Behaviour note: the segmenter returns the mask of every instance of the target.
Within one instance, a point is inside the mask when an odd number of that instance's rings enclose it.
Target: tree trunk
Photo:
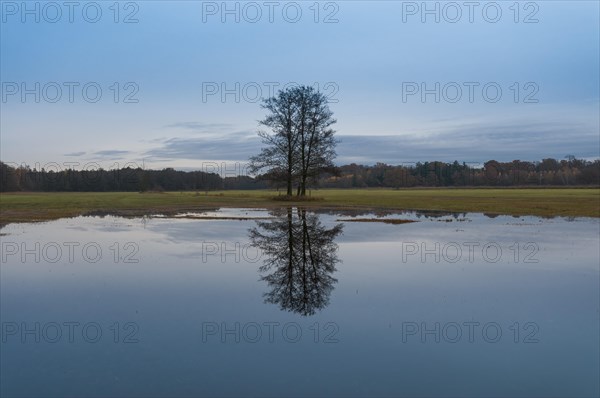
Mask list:
[[[292,196],[292,181],[293,175],[292,158],[291,149],[288,155],[288,162],[287,183],[287,196]]]
[[[292,177],[288,176],[287,187],[287,196],[292,196],[292,183],[291,178]]]

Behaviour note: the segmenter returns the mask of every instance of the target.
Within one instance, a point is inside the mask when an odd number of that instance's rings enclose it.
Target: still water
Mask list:
[[[11,224],[3,227],[0,278],[1,349],[0,392],[2,396],[100,396],[104,397],[233,396],[598,396],[600,364],[600,222],[596,219],[572,219],[405,212],[369,214],[305,211],[293,208],[276,211],[232,209],[170,217],[81,217],[36,224]],[[399,219],[417,221],[412,223],[355,222],[359,219]]]

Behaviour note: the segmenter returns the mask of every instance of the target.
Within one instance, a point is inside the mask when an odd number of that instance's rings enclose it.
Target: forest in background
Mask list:
[[[421,187],[534,186],[600,186],[600,160],[589,161],[572,158],[560,160],[549,158],[534,162],[516,160],[511,162],[488,161],[481,167],[472,167],[464,163],[428,162],[420,162],[409,165],[391,165],[380,163],[371,166],[355,164],[339,166],[319,176],[311,188],[398,188]],[[272,182],[268,175],[250,176],[245,175],[223,177],[217,174],[200,171],[180,171],[170,168],[159,170],[150,170],[129,167],[111,170],[79,170],[69,169],[58,171],[31,168],[26,166],[13,167],[0,161],[0,191],[64,192],[171,191],[250,189],[282,188],[281,182]]]

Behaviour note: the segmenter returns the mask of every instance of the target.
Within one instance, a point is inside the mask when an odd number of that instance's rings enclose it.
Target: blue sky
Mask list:
[[[155,1],[120,2],[118,16],[113,1],[77,2],[71,17],[63,2],[27,2],[32,13],[26,13],[21,2],[1,1],[0,67],[2,86],[0,159],[9,163],[76,165],[97,164],[104,168],[144,162],[147,167],[203,168],[206,164],[243,162],[259,150],[258,121],[265,116],[256,98],[268,95],[270,88],[293,83],[316,85],[329,96],[338,124],[338,164],[355,162],[371,164],[380,161],[395,164],[429,160],[480,162],[488,160],[535,160],[572,155],[582,158],[600,157],[599,64],[600,11],[598,1],[520,1],[477,2],[471,11],[463,2],[426,2],[426,8],[439,11],[439,15],[423,13],[423,2],[381,1],[298,2],[239,2]],[[92,102],[97,87],[103,91],[97,102]],[[33,92],[22,97],[23,87]],[[422,98],[422,89],[432,90]],[[230,92],[221,97],[223,87]]]

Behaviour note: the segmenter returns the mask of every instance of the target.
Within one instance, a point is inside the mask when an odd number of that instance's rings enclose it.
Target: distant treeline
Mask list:
[[[427,162],[396,166],[379,163],[373,166],[352,164],[337,167],[333,172],[322,175],[317,181],[320,188],[356,188],[377,187],[400,188],[404,187],[493,186],[555,186],[600,185],[600,160],[589,161],[572,158],[559,160],[549,158],[538,162],[519,161],[501,162],[490,160],[481,167],[471,167],[464,163]],[[0,161],[0,191],[148,191],[166,191],[240,189],[260,189],[277,186],[270,183],[266,176],[256,176],[222,177],[217,174],[198,171],[178,171],[171,168],[160,170],[147,170],[140,168],[126,168],[111,170],[76,170],[70,169],[59,171],[32,169],[28,167],[12,167]]]
[[[464,163],[425,162],[412,165],[404,165],[396,166],[379,163],[373,166],[368,166],[352,164],[339,167],[338,175],[321,179],[320,183],[322,187],[352,188],[371,187],[390,187],[394,188],[409,187],[464,186],[509,186],[544,185],[548,186],[589,185],[600,185],[600,159],[592,162],[573,158],[562,160],[548,158],[538,162],[532,162],[516,160],[509,162],[488,161],[481,167],[472,167]]]
[[[58,171],[42,169],[38,170],[27,167],[12,167],[0,161],[0,191],[73,191],[77,192],[88,191],[100,192],[117,191],[171,191],[194,190],[212,190],[229,188],[229,181],[235,181],[235,187],[241,189],[248,189],[257,186],[256,182],[251,177],[221,178],[218,174],[199,171],[184,172],[169,168],[161,170],[147,170],[140,168],[125,168],[109,170],[79,170],[69,169]],[[263,188],[267,184],[262,182]]]

